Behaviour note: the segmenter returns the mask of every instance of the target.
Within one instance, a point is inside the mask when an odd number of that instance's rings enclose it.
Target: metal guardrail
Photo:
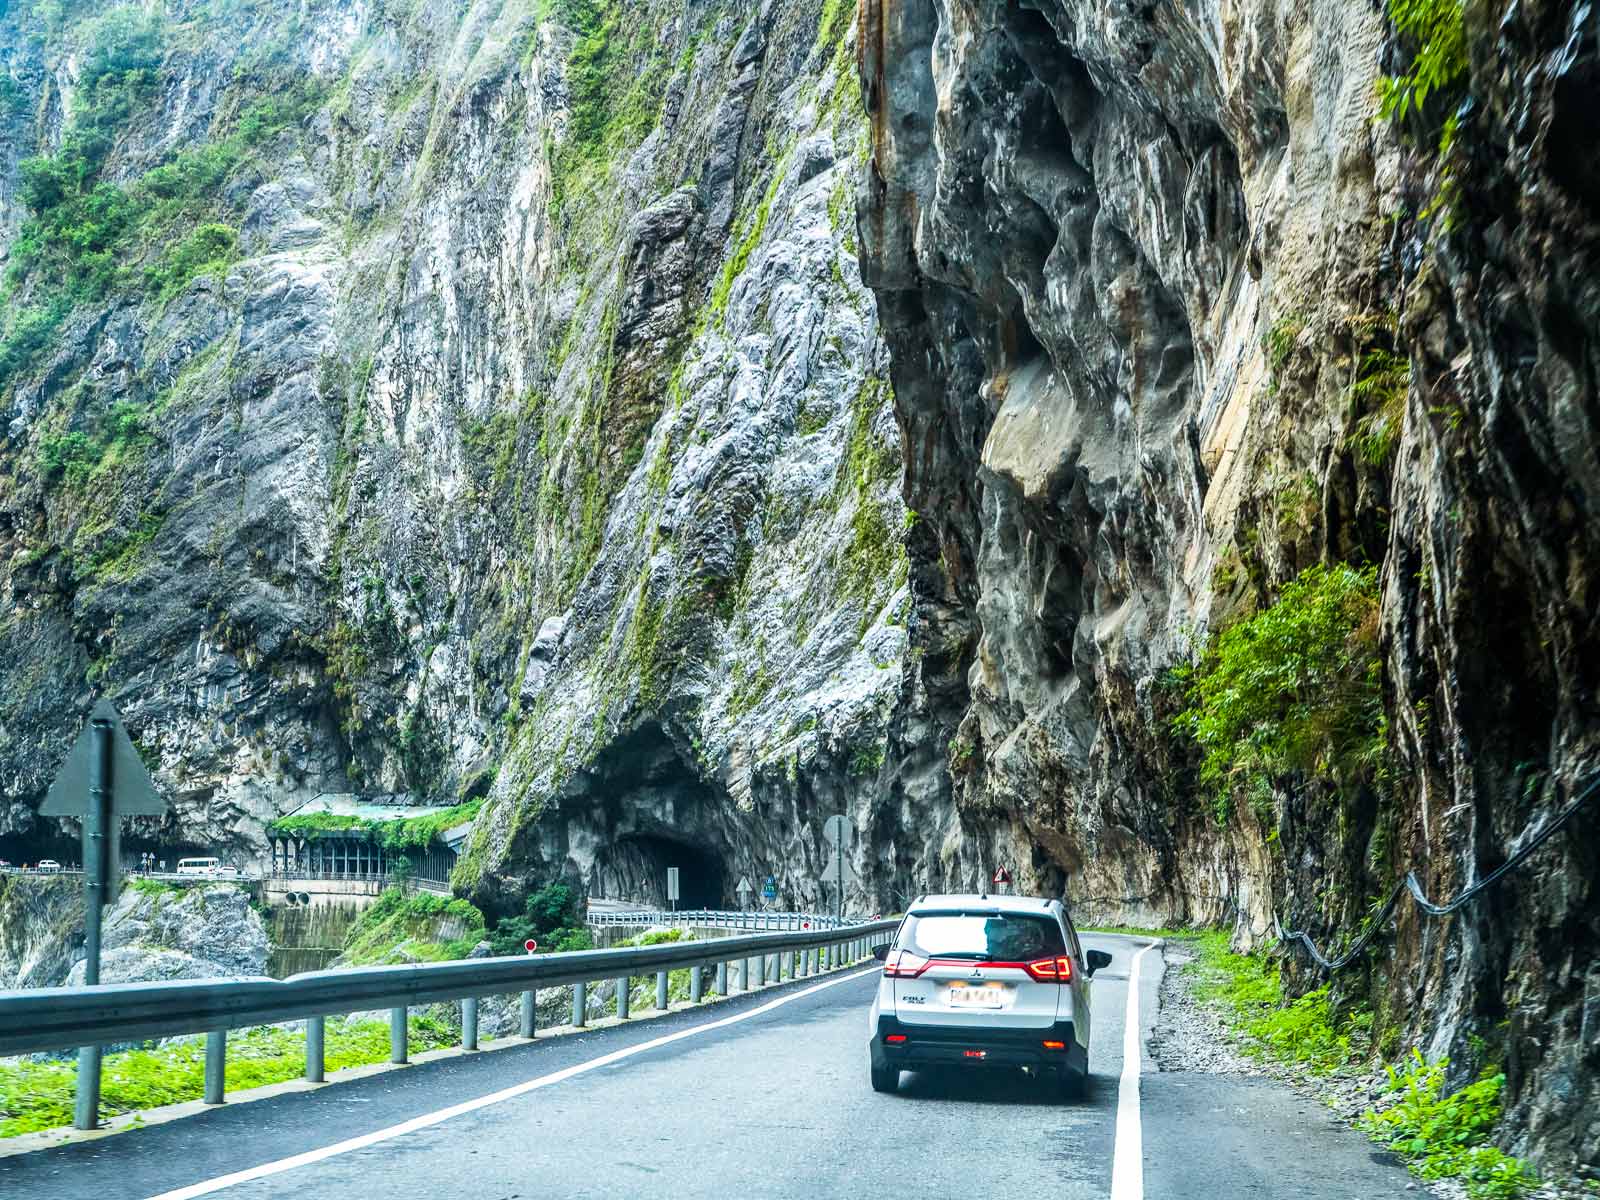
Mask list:
[[[382,1008],[390,1009],[391,1062],[406,1063],[408,1008],[437,1002],[462,1001],[462,1048],[478,1049],[478,997],[521,992],[520,1037],[535,1035],[537,988],[573,986],[572,1025],[587,1024],[587,984],[616,980],[618,1018],[628,1018],[631,979],[655,974],[657,1010],[668,1009],[669,971],[691,967],[690,1001],[697,1004],[703,999],[703,968],[715,967],[714,992],[721,995],[840,968],[868,956],[877,935],[893,932],[899,922],[886,920],[830,929],[767,933],[643,947],[310,972],[281,980],[258,978],[200,980],[0,991],[0,1056],[207,1033],[204,1101],[223,1104],[227,1029],[307,1019],[305,1078],[316,1083],[324,1079],[324,1024],[326,1016]],[[79,1076],[80,1102],[87,1087],[94,1093],[78,1112],[98,1113],[98,1056],[92,1077]]]
[[[842,928],[842,921],[831,915],[750,911],[714,910],[676,910],[598,911],[591,909],[586,919],[587,924],[598,927],[628,927],[662,925],[691,925],[707,928],[774,930],[820,930]]]

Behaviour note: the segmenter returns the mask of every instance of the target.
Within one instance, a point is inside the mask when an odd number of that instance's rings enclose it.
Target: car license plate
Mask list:
[[[1008,997],[1008,989],[1006,985],[993,983],[973,984],[957,981],[949,984],[949,1003],[951,1007],[992,1008],[1001,1008],[1006,1005]]]

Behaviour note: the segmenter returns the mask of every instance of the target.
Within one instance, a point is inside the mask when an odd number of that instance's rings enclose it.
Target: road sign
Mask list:
[[[840,814],[829,817],[824,824],[823,831],[824,837],[831,846],[849,846],[851,828],[844,815]]]
[[[752,895],[754,890],[747,876],[742,876],[735,890],[739,895]]]
[[[111,746],[109,788],[115,815],[163,815],[168,807],[158,793],[114,706],[103,699],[94,708],[89,722],[80,734],[38,811],[40,816],[81,817],[88,814],[91,765],[94,754],[97,723],[108,721]]]
[[[674,905],[681,899],[680,886],[680,868],[670,866],[667,870],[667,899]]]
[[[763,899],[767,901],[771,901],[775,899],[777,894],[775,879],[769,875],[765,880],[763,885],[762,892]]]
[[[525,950],[528,954],[532,954],[537,950],[538,946],[537,940],[531,938],[526,940],[524,944]]]
[[[993,874],[992,881],[994,885],[1010,884],[1012,880],[1011,874],[1007,868],[1001,866],[996,869]]]
[[[99,984],[102,907],[112,899],[120,883],[119,851],[121,818],[126,815],[161,815],[167,810],[111,702],[98,701],[39,809],[40,816],[79,817],[82,829],[85,900],[85,986]],[[97,1126],[100,1088],[100,1047],[80,1048],[74,1122],[78,1129],[91,1129]]]
[[[821,876],[822,881],[828,883],[838,883],[842,873],[845,883],[855,882],[857,875],[848,858],[844,858],[836,854],[829,858]]]

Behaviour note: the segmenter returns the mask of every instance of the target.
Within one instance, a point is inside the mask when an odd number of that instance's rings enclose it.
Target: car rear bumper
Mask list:
[[[1068,1068],[1081,1074],[1087,1074],[1087,1051],[1076,1039],[1073,1022],[1069,1020],[1034,1028],[958,1028],[901,1023],[897,1018],[880,1014],[870,1045],[872,1064],[879,1068],[895,1067],[911,1070],[932,1067],[999,1067]],[[1045,1042],[1063,1042],[1063,1049],[1046,1048]],[[903,1037],[905,1041],[888,1042],[889,1037]]]

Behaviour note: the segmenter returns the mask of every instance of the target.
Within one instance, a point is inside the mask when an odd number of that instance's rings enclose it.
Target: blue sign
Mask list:
[[[762,895],[764,899],[770,901],[776,898],[777,892],[774,877],[768,876],[763,884]]]

